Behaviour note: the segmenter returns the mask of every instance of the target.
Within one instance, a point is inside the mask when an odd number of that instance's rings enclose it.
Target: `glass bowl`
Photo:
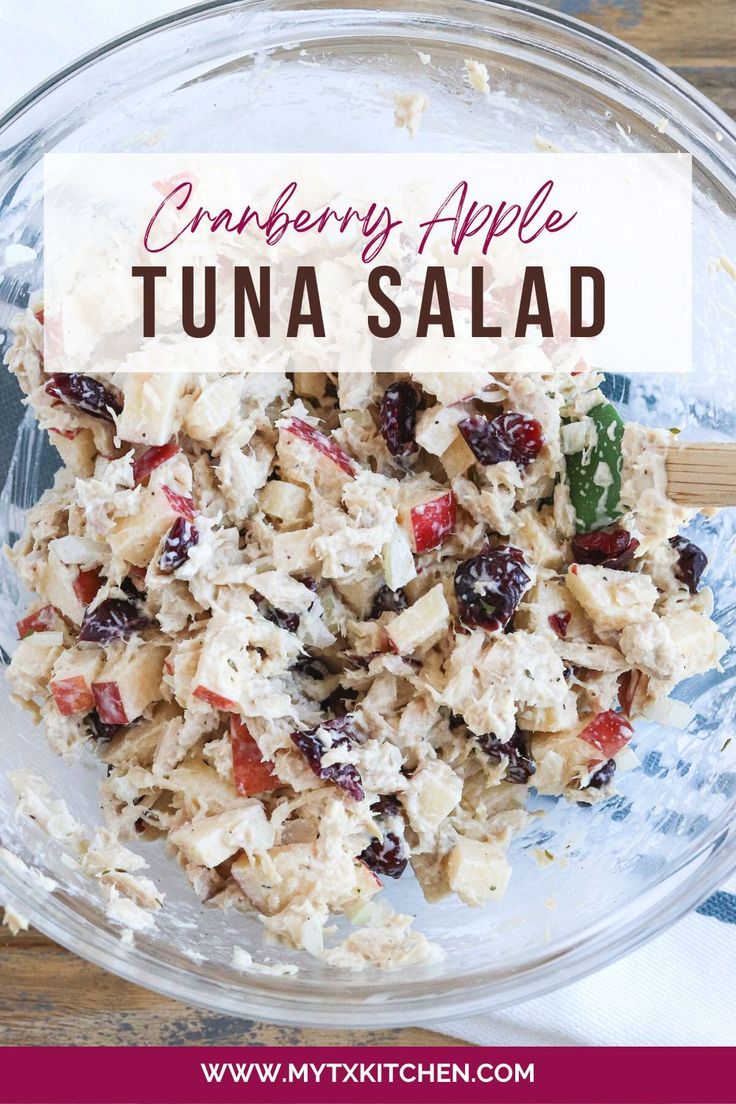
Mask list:
[[[720,111],[666,69],[594,29],[534,5],[463,0],[413,0],[394,12],[359,3],[242,0],[201,6],[131,33],[83,59],[31,94],[0,122],[0,247],[17,240],[37,249],[39,261],[4,271],[0,287],[2,328],[41,283],[42,155],[49,150],[245,150],[466,151],[487,148],[527,151],[546,141],[568,150],[689,151],[694,165],[695,372],[686,376],[615,376],[608,383],[628,416],[653,424],[680,426],[689,437],[736,438],[736,396],[729,356],[736,345],[736,285],[718,259],[736,255],[736,131]],[[453,900],[428,906],[410,877],[385,891],[445,953],[442,963],[420,968],[347,974],[265,943],[257,920],[205,908],[195,898],[179,869],[158,844],[136,843],[167,899],[154,930],[126,943],[91,885],[33,822],[16,816],[6,771],[28,766],[44,777],[84,825],[99,824],[97,789],[104,768],[92,755],[64,764],[46,747],[42,734],[9,701],[2,681],[3,767],[0,788],[0,851],[0,894],[35,926],[74,952],[134,982],[220,1012],[311,1026],[374,1027],[419,1023],[486,1010],[539,995],[612,961],[662,930],[708,895],[736,867],[734,754],[735,668],[730,651],[722,671],[691,680],[677,692],[696,712],[686,732],[651,723],[637,726],[636,748],[643,766],[620,780],[620,795],[591,810],[549,800],[537,802],[544,815],[513,845],[514,877],[504,902],[474,911]],[[0,538],[13,541],[53,469],[52,451],[22,412],[17,384],[3,373],[0,448],[4,489],[0,503]],[[693,527],[709,555],[719,627],[736,641],[736,596],[731,565],[732,515],[727,511]],[[415,141],[393,126],[393,92],[424,90],[431,102]],[[7,565],[0,574],[0,645],[9,654],[24,599]],[[256,958],[298,963],[299,973],[289,976],[239,972],[231,966],[234,945],[249,949]],[[492,76],[487,98],[466,86],[463,58],[484,60]],[[533,854],[548,849],[555,861],[540,867]],[[54,888],[21,866],[12,855],[53,881]]]

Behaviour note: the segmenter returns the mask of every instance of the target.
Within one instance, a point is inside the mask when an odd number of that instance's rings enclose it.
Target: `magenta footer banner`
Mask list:
[[[288,1048],[4,1048],[1,1061],[0,1094],[1,1104],[198,1104],[210,1101],[286,1104],[312,1102],[346,1104],[378,1101],[382,1104],[504,1102],[539,1104],[725,1104],[736,1099],[733,1076],[734,1055],[731,1048],[410,1048]]]

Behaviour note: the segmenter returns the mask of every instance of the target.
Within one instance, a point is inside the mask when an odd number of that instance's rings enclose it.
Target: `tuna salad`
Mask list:
[[[108,766],[101,796],[107,838],[123,843],[162,836],[202,901],[257,913],[272,937],[346,967],[389,966],[430,960],[435,951],[404,917],[373,898],[394,880],[413,874],[430,902],[454,894],[471,907],[502,897],[511,874],[509,841],[527,825],[529,791],[592,806],[615,793],[620,774],[637,762],[630,745],[638,718],[681,720],[686,708],[669,697],[680,680],[716,667],[727,645],[711,619],[712,594],[701,582],[706,556],[680,532],[692,515],[667,498],[664,455],[672,433],[625,423],[600,389],[602,378],[581,362],[574,371],[555,368],[555,347],[543,348],[550,370],[535,374],[399,372],[47,375],[43,363],[43,310],[21,316],[7,362],[62,460],[53,485],[28,514],[26,529],[8,555],[32,597],[7,674],[15,700],[42,722],[52,747],[65,758],[92,746]],[[339,914],[356,925],[337,947],[324,936]],[[162,900],[150,893],[144,907],[159,908]]]

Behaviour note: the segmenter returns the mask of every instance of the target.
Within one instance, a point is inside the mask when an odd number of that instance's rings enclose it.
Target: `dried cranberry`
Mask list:
[[[548,616],[548,623],[557,636],[561,639],[566,639],[567,631],[571,618],[571,613],[566,610],[562,610]]]
[[[358,692],[353,688],[346,688],[339,686],[320,703],[320,708],[327,712],[331,712],[341,719],[344,718],[349,711],[349,704],[358,698]]]
[[[188,560],[190,551],[198,542],[199,536],[198,530],[187,518],[180,516],[175,521],[166,537],[161,555],[159,559],[159,569],[165,573],[171,573],[180,567]]]
[[[95,608],[85,613],[79,635],[79,641],[90,641],[104,644],[117,639],[126,639],[135,632],[144,630],[150,623],[148,619],[140,613],[140,609],[132,600],[116,598],[107,598]]]
[[[332,782],[357,801],[363,800],[365,795],[360,775],[354,765],[347,763],[334,763],[323,767],[322,756],[332,748],[349,745],[352,739],[348,733],[350,720],[348,716],[327,721],[313,729],[301,732],[291,733],[291,740],[302,753],[311,769],[320,780]],[[340,733],[329,745],[325,745],[318,735],[321,730]]]
[[[691,594],[697,593],[699,583],[708,563],[707,555],[695,544],[680,535],[670,538],[669,543],[678,555],[677,564],[675,570],[675,577],[687,586]]]
[[[283,629],[290,632],[295,633],[299,627],[300,623],[300,618],[298,614],[294,612],[290,613],[271,606],[265,613],[266,619]]]
[[[408,858],[402,839],[393,832],[384,832],[382,839],[374,839],[358,857],[367,866],[376,873],[395,878],[399,878],[405,870],[408,864]]]
[[[572,538],[571,547],[573,558],[576,563],[620,569],[629,564],[640,542],[624,529],[618,527],[610,530],[603,529],[579,534]]]
[[[379,414],[381,433],[392,456],[404,456],[417,450],[415,438],[416,418],[418,402],[417,393],[409,382],[404,381],[391,384],[385,392],[381,401]]]
[[[460,619],[465,625],[482,627],[491,631],[503,628],[508,624],[531,580],[524,568],[526,564],[522,552],[509,546],[486,550],[479,555],[460,564],[455,571],[454,584]]]
[[[109,742],[116,735],[119,730],[120,726],[106,723],[102,721],[96,711],[93,711],[85,717],[85,721],[92,734],[93,738],[102,742]]]
[[[291,669],[295,673],[312,679],[316,681],[322,681],[330,674],[329,669],[323,661],[310,655],[306,655],[299,658],[293,665]]]
[[[458,427],[471,450],[482,464],[487,465],[512,460],[521,468],[525,467],[537,457],[544,443],[544,437],[541,424],[535,419],[513,411],[490,419],[478,414],[460,422]]]
[[[373,619],[380,617],[383,612],[394,612],[399,613],[406,609],[408,604],[405,592],[401,587],[394,591],[384,584],[380,588],[374,597],[370,617]]]
[[[127,576],[120,584],[120,589],[130,598],[136,600],[140,600],[144,591],[143,584],[139,587],[131,576]]]
[[[83,374],[75,373],[53,373],[44,387],[47,393],[95,417],[110,421],[114,421],[111,411],[118,415],[122,413],[123,405],[118,396],[99,381]]]
[[[588,788],[601,789],[611,781],[616,771],[616,763],[614,759],[609,759],[592,774],[588,783]]]
[[[401,816],[401,807],[397,798],[395,795],[381,795],[370,806],[372,812],[379,816]]]
[[[517,784],[526,784],[535,772],[536,767],[523,735],[518,728],[508,742],[502,742],[493,734],[485,734],[476,737],[478,744],[492,762],[497,763],[501,761],[502,756],[506,756],[508,760],[505,776],[505,781]]]
[[[312,576],[306,575],[301,580],[302,584],[305,586],[315,594],[318,592],[318,588],[317,584],[315,580]]]
[[[345,655],[345,661],[347,666],[359,670],[364,670],[368,668],[373,659],[385,653],[381,650],[375,650],[363,655],[349,653]]]

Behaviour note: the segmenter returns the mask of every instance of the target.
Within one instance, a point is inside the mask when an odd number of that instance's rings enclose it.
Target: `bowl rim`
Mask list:
[[[179,966],[155,959],[146,949],[125,947],[113,933],[94,926],[62,900],[39,891],[0,854],[0,885],[9,904],[21,903],[21,910],[38,930],[82,958],[132,982],[169,997],[221,1013],[295,1026],[365,1028],[366,1011],[369,1006],[374,1028],[427,1024],[499,1009],[571,984],[644,944],[696,907],[736,870],[736,829],[720,826],[683,854],[677,865],[649,886],[642,896],[653,898],[630,925],[610,923],[631,906],[621,906],[607,917],[607,932],[598,922],[568,941],[565,947],[553,947],[526,968],[467,993],[427,993],[382,1004],[332,1000],[326,1008],[318,996],[292,997],[244,975],[240,989],[198,975],[195,992],[190,975]],[[363,12],[379,19],[445,14],[449,6],[440,0],[416,0],[404,8],[377,9],[371,0],[346,0],[342,5],[323,0],[308,4],[294,0],[209,0],[146,22],[85,53],[24,94],[0,118],[0,134],[67,81],[116,52],[147,37],[227,9],[270,10],[303,10],[335,17]],[[529,15],[550,30],[558,29],[574,42],[600,46],[606,54],[654,77],[659,87],[694,106],[707,123],[721,133],[723,144],[709,150],[736,179],[736,157],[730,165],[728,156],[736,149],[736,124],[725,112],[672,70],[614,36],[569,15],[526,0],[458,0],[455,6],[473,14],[476,27],[482,28],[493,11]],[[391,987],[391,974],[386,974],[386,989]]]
[[[573,16],[532,0],[462,0],[463,5],[473,6],[481,13],[492,9],[516,11],[534,16],[551,25],[556,25],[598,43],[642,67],[693,102],[716,123],[721,130],[736,142],[736,122],[721,108],[675,71],[617,36]],[[104,42],[79,56],[31,88],[0,115],[0,133],[11,123],[15,122],[29,109],[66,80],[121,48],[173,25],[196,21],[200,16],[229,8],[248,7],[270,7],[269,0],[203,0],[198,3],[145,22]],[[328,0],[311,0],[309,6],[312,11],[352,12],[361,10],[376,13],[372,0],[346,0],[339,6]],[[380,13],[387,16],[411,14],[411,10],[386,6]],[[417,12],[426,7],[439,7],[441,0],[421,0],[421,6],[412,6]]]

